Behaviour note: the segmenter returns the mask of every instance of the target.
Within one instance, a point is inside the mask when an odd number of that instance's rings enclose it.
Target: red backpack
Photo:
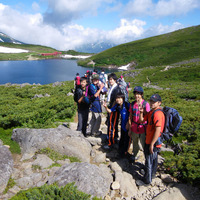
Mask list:
[[[80,85],[80,76],[76,76],[75,82],[76,80],[76,85]]]

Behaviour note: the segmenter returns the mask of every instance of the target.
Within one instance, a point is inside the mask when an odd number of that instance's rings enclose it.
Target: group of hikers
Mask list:
[[[115,73],[112,73],[107,76],[102,68],[100,75],[95,71],[87,71],[85,75],[81,78],[78,73],[79,78],[75,77],[75,88],[74,99],[77,103],[78,107],[78,123],[77,130],[82,132],[85,137],[89,136],[98,136],[102,134],[100,130],[102,108],[104,107],[107,112],[107,118],[106,122],[107,126],[107,145],[102,146],[105,150],[109,150],[118,144],[119,157],[127,157],[130,161],[134,162],[138,159],[140,147],[143,149],[145,158],[145,174],[142,181],[146,184],[150,184],[156,173],[157,167],[157,161],[158,153],[162,143],[160,139],[165,123],[165,114],[160,110],[161,102],[161,97],[157,94],[153,94],[150,98],[150,103],[144,100],[144,89],[140,86],[136,86],[133,91],[135,100],[131,103],[128,102],[128,91],[127,89],[128,85],[124,80],[122,76],[118,79]],[[133,154],[128,153],[128,152],[132,140],[133,146]],[[120,139],[118,141],[118,127],[120,123],[121,129]],[[89,109],[91,112],[91,119],[87,128]],[[122,82],[125,82],[127,86],[123,86]]]

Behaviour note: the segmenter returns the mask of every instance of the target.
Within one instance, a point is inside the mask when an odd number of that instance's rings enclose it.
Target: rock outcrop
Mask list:
[[[84,192],[93,195],[91,196],[104,197],[109,191],[110,185],[112,181],[112,177],[110,173],[105,173],[105,171],[95,165],[87,163],[74,163],[70,164],[66,164],[62,166],[59,170],[55,172],[54,176],[50,179],[48,183],[51,184],[55,182],[57,182],[59,186],[64,186],[68,183],[70,183],[74,182],[78,189]]]
[[[12,173],[13,167],[13,159],[11,154],[8,148],[4,146],[3,145],[2,141],[0,139],[0,193],[2,193],[5,189],[9,180],[10,177]]]
[[[78,157],[81,161],[86,162],[90,162],[90,153],[92,149],[91,145],[90,144],[83,136],[80,132],[74,131],[62,125],[57,128],[43,129],[15,129],[13,130],[12,139],[19,143],[23,157],[22,156],[22,160],[31,158],[37,150],[49,147],[50,148],[64,155],[73,156]]]

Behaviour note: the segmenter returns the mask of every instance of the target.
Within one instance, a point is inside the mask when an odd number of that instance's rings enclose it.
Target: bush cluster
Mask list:
[[[91,196],[82,192],[78,190],[76,186],[74,186],[74,183],[70,183],[63,187],[58,187],[58,185],[57,184],[51,185],[44,185],[40,187],[36,188],[32,188],[25,191],[21,191],[16,195],[9,200],[13,200],[56,200],[90,200],[91,198]],[[93,200],[101,200],[98,198],[94,197]]]
[[[55,121],[70,120],[73,116],[75,112],[76,108],[72,96],[67,97],[67,94],[74,85],[67,83],[65,85],[54,87],[52,85],[36,86],[26,86],[22,88],[14,86],[8,87],[0,86],[0,127],[7,129],[13,127],[43,128],[50,127],[54,126]],[[46,93],[50,95],[50,97],[34,98],[35,94],[41,94],[45,95]]]

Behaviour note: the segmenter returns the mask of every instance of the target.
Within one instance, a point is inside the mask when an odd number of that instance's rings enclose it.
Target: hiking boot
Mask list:
[[[103,149],[108,150],[112,149],[111,148],[111,146],[107,145],[105,145],[104,144]]]
[[[130,155],[128,159],[130,163],[135,163],[135,156],[134,155]]]
[[[92,134],[96,137],[99,136],[103,133],[101,131],[97,131],[99,132]]]

